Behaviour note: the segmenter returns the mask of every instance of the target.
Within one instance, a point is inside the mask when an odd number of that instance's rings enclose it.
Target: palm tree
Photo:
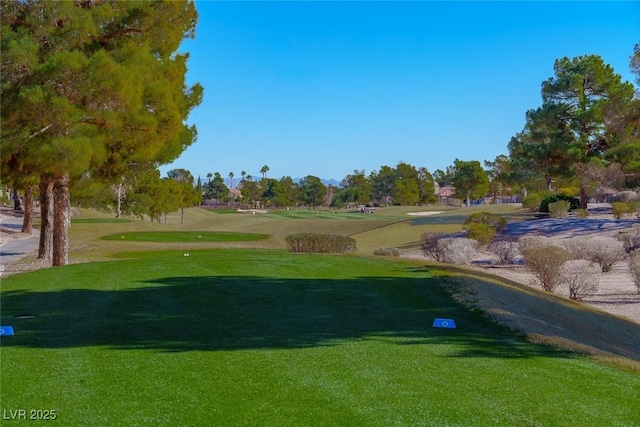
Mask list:
[[[228,176],[229,176],[230,180],[230,189],[233,189],[233,183],[234,173],[232,172],[230,172]]]
[[[266,174],[269,170],[269,167],[266,165],[264,165],[261,169],[260,171],[263,175],[263,179],[266,179]]]
[[[243,170],[241,173],[242,178],[241,181],[242,183],[245,179],[246,174],[247,175],[246,171]]]
[[[212,177],[213,177],[213,174],[211,173],[207,173],[206,177],[208,178],[208,182],[210,182]]]

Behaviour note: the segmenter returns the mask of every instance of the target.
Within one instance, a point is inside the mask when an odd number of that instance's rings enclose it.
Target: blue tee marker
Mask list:
[[[446,319],[436,318],[433,323],[433,327],[438,328],[442,328],[455,329],[456,327],[455,321],[452,319]]]
[[[13,327],[11,326],[0,326],[0,336],[5,336],[14,335]]]

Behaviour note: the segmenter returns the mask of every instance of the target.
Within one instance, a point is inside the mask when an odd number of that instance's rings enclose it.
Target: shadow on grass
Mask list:
[[[550,236],[570,232],[572,236],[583,235],[588,235],[593,233],[617,231],[626,229],[634,226],[640,224],[640,220],[628,219],[617,220],[613,219],[597,219],[567,218],[563,219],[545,218],[508,224],[503,234],[514,236],[519,236],[527,234]]]
[[[206,277],[168,277],[145,283],[142,287],[111,291],[79,289],[45,292],[8,291],[2,294],[2,324],[14,326],[16,335],[2,339],[2,347],[61,348],[100,346],[116,349],[146,349],[160,351],[205,351],[263,349],[290,349],[337,345],[346,341],[380,340],[391,345],[444,345],[438,353],[452,357],[499,357],[503,358],[550,357],[573,357],[568,353],[526,342],[514,333],[457,304],[439,284],[436,278],[403,278],[373,277],[349,279],[283,279],[246,276],[210,276]],[[454,318],[458,329],[439,329],[431,327],[435,317]],[[38,315],[32,318],[17,318],[22,315]]]

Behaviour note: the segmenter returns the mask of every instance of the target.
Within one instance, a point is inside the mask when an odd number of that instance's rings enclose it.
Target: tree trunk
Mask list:
[[[184,207],[182,207],[181,210],[181,223],[183,226],[184,222]]]
[[[33,187],[29,185],[25,188],[24,205],[24,212],[22,229],[22,233],[32,234],[33,222]]]
[[[52,260],[52,254],[53,220],[53,179],[51,175],[41,175],[39,186],[39,197],[41,217],[40,239],[39,244],[38,259],[43,260]]]
[[[54,212],[53,227],[53,266],[60,266],[68,264],[69,243],[68,230],[70,222],[70,201],[68,185],[69,183],[69,175],[66,173],[54,176],[53,195]]]
[[[587,209],[588,205],[588,198],[587,189],[585,184],[582,179],[581,181],[580,179],[580,193],[579,197],[580,207],[582,209]]]
[[[471,195],[470,191],[467,191],[466,196],[466,206],[469,207],[470,205],[470,199]]]
[[[21,202],[18,190],[19,189],[15,188],[13,190],[14,210],[16,210],[17,211],[22,209]]]
[[[122,202],[124,190],[124,183],[125,179],[124,176],[122,176],[117,188],[116,194],[117,196],[116,217],[117,218],[121,218],[122,212]]]

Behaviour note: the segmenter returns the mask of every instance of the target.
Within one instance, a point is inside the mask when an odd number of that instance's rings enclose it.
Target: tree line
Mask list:
[[[241,203],[250,207],[282,208],[298,206],[306,206],[312,208],[319,206],[340,208],[346,206],[361,205],[417,205],[435,202],[434,182],[432,176],[426,168],[414,166],[400,161],[395,167],[383,166],[378,170],[366,174],[364,170],[356,170],[345,177],[337,188],[331,185],[325,185],[320,177],[311,175],[305,176],[297,182],[289,176],[285,176],[278,180],[267,177],[268,165],[262,168],[262,179],[255,179],[243,171],[238,186],[239,194],[232,193],[225,184],[225,180],[219,172],[206,175],[210,179],[202,185],[204,198],[220,201]],[[230,184],[234,174],[230,172]]]

